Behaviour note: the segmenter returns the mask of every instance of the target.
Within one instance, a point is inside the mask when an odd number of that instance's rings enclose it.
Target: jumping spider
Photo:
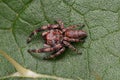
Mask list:
[[[76,27],[77,29],[77,25],[70,26],[66,28],[64,26],[63,22],[60,20],[55,21],[58,23],[56,24],[49,24],[45,26],[43,26],[35,30],[30,34],[28,40],[27,38],[27,43],[31,42],[32,36],[33,36],[39,32],[46,30],[46,31],[42,33],[42,36],[45,41],[44,48],[38,49],[31,49],[33,50],[29,49],[28,52],[30,53],[34,52],[37,53],[48,52],[52,52],[54,53],[49,56],[42,58],[45,59],[51,59],[56,57],[63,53],[65,51],[65,47],[68,47],[73,50],[78,52],[76,48],[69,43],[74,42],[81,42],[85,41],[83,39],[87,37],[87,33],[85,31],[81,30],[75,30]],[[84,25],[81,25],[82,28]]]

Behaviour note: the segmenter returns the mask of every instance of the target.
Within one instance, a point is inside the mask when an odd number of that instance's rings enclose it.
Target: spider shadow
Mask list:
[[[32,41],[30,43],[43,42],[44,42],[44,40],[41,35],[43,33],[39,32],[41,33],[37,33],[37,35],[33,36]]]
[[[64,52],[59,56],[56,57],[52,59],[44,60],[43,58],[50,55],[49,53],[43,53],[38,54],[34,53],[29,53],[32,57],[36,59],[42,61],[40,60],[45,61],[51,61],[49,62],[54,61],[58,61],[64,58],[66,54],[66,51]],[[41,56],[41,54],[45,55],[43,56]]]

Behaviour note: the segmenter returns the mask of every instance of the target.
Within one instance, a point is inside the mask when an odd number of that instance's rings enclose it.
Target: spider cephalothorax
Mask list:
[[[70,26],[66,28],[65,28],[63,23],[60,19],[59,21],[58,19],[57,24],[49,24],[45,26],[43,26],[37,29],[32,32],[27,40],[27,42],[28,44],[31,40],[33,35],[37,34],[39,32],[44,31],[46,31],[42,33],[42,36],[45,41],[44,48],[38,49],[34,49],[30,50],[29,48],[28,52],[30,53],[34,52],[37,53],[48,52],[52,52],[54,53],[49,56],[43,58],[45,59],[50,59],[60,55],[60,54],[64,52],[66,46],[67,47],[68,47],[75,51],[77,51],[77,49],[69,43],[74,42],[81,42],[85,41],[83,40],[86,36],[87,38],[87,33],[85,31],[81,30],[75,30],[76,26],[77,27],[76,25]],[[85,25],[80,25],[83,26]]]

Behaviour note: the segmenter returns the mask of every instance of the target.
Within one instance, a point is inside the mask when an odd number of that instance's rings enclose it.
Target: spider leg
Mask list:
[[[63,24],[62,20],[56,20],[56,21],[59,25],[61,29],[64,29],[64,22]]]
[[[30,50],[29,48],[28,52],[30,53],[35,52],[36,53],[49,52],[55,51],[60,49],[61,47],[62,49],[62,45],[60,44],[58,44],[52,47],[48,47],[39,49],[34,49]]]
[[[81,30],[85,25],[81,23],[82,24],[74,25],[70,26],[65,29],[74,29],[79,27]]]
[[[48,30],[53,29],[60,28],[59,25],[60,24],[49,24],[46,26],[42,26],[41,29],[44,30]]]
[[[84,40],[77,39],[73,38],[65,37],[63,38],[65,41],[74,42],[84,42]]]
[[[57,24],[52,24],[54,25],[47,24],[49,25],[43,26],[42,27],[35,30],[30,34],[27,40],[27,43],[31,42],[33,36],[37,34],[39,32],[44,31],[42,30],[47,30],[52,29],[59,28],[59,25]]]
[[[80,26],[79,29],[83,29],[81,28],[86,27],[84,26],[86,25],[81,23],[75,26]]]
[[[64,52],[65,51],[65,47],[64,47],[57,52],[56,53],[49,56],[42,58],[45,60],[54,58],[58,56]]]
[[[62,31],[65,32],[65,31],[78,28],[78,26],[80,26],[79,29],[81,29],[86,25],[82,24],[77,24],[79,25],[73,25],[66,28],[62,28]]]
[[[50,47],[50,45],[46,44],[44,44],[44,47]]]
[[[47,31],[42,33],[42,37],[43,37],[51,31]]]
[[[46,37],[45,36],[50,32],[48,31],[44,32],[42,34],[43,39],[46,40]]]
[[[64,45],[68,47],[74,51],[77,51],[75,52],[79,53],[77,49],[72,45],[68,42],[67,41],[63,41]]]
[[[32,36],[36,35],[37,33],[41,31],[41,29],[39,28],[35,30],[29,35],[29,36],[27,40],[27,43],[31,42],[32,38]]]

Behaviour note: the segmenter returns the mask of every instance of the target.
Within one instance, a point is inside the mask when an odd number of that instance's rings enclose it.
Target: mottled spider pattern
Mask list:
[[[42,36],[45,41],[44,48],[38,49],[29,49],[28,52],[31,53],[37,53],[50,52],[54,52],[49,56],[47,56],[42,59],[50,59],[54,58],[58,56],[64,52],[66,47],[67,47],[75,51],[77,51],[78,54],[78,50],[75,47],[71,45],[71,42],[84,42],[84,38],[88,37],[87,36],[87,33],[85,31],[81,30],[76,30],[77,26],[77,25],[70,26],[66,28],[64,26],[63,22],[60,20],[55,21],[58,23],[54,24],[49,24],[45,26],[43,26],[33,31],[29,36],[27,40],[27,43],[31,42],[33,36],[37,34],[38,32],[45,31],[42,34]],[[82,24],[79,26],[83,27],[84,25]]]

